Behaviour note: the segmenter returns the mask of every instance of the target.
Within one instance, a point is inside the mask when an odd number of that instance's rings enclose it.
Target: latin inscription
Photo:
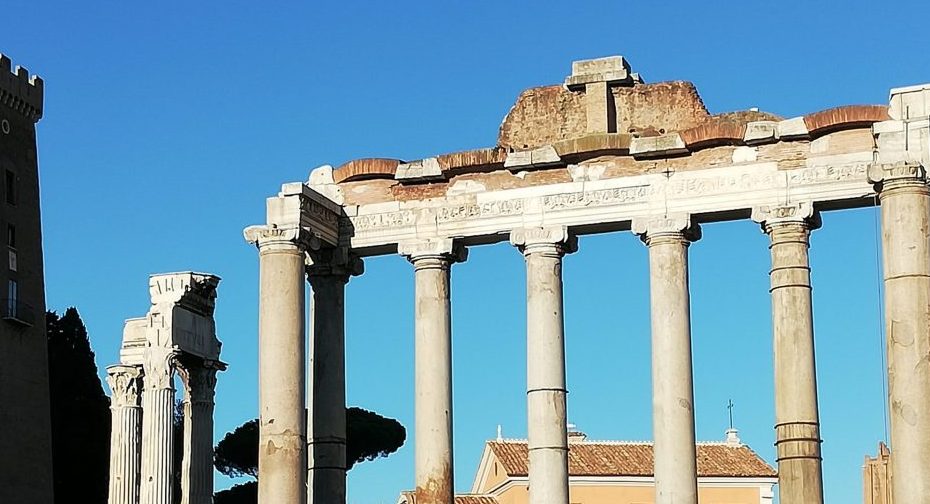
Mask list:
[[[574,193],[566,193],[542,197],[544,209],[551,210],[582,207],[600,206],[645,201],[650,193],[650,186],[640,186],[598,190]]]

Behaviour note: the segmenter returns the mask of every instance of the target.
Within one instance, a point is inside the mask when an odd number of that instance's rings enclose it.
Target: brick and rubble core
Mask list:
[[[603,178],[653,173],[668,170],[683,171],[735,164],[741,148],[753,148],[753,161],[777,161],[780,169],[797,168],[817,138],[838,133],[838,143],[871,142],[871,124],[889,119],[887,105],[854,105],[829,109],[787,119],[771,113],[752,110],[710,114],[693,83],[682,81],[644,83],[621,56],[576,62],[564,84],[535,87],[521,93],[499,127],[497,145],[414,160],[372,158],[352,160],[333,170],[331,182],[343,187],[344,204],[362,204],[443,197],[452,186],[478,183],[485,188],[504,189],[573,181],[569,168],[610,160]]]

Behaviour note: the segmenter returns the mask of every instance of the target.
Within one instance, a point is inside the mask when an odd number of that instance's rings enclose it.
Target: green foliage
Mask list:
[[[351,407],[346,410],[347,420],[347,461],[349,470],[358,462],[368,461],[387,456],[396,451],[404,444],[406,437],[406,429],[397,421],[357,407]],[[259,438],[259,429],[258,420],[254,419],[247,422],[225,435],[215,448],[214,465],[222,473],[231,477],[251,476],[257,477]],[[248,482],[217,493],[213,504],[254,504],[257,500],[257,482]]]
[[[102,387],[85,327],[76,309],[71,307],[61,316],[54,312],[46,313],[46,327],[49,367],[53,470],[55,501],[60,503],[106,504],[108,489],[110,418],[109,401]]]

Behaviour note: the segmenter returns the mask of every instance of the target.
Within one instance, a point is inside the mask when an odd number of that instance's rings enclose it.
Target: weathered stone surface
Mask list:
[[[437,159],[438,158],[426,158],[424,159],[415,161],[408,163],[401,163],[397,168],[395,174],[395,179],[405,182],[418,182],[444,179],[443,171]]]
[[[891,118],[897,120],[907,120],[920,118],[930,116],[930,83],[912,86],[895,88],[890,91],[890,105],[888,112]]]
[[[656,157],[680,154],[688,152],[687,146],[682,138],[678,133],[648,137],[632,138],[630,146],[630,154],[636,157]]]
[[[595,82],[614,83],[628,83],[632,84],[633,80],[629,63],[621,55],[602,58],[574,61],[572,65],[572,74],[565,79],[565,85],[570,88]]]
[[[560,164],[561,159],[555,148],[550,145],[545,145],[535,149],[524,151],[518,151],[509,153],[504,163],[504,167],[511,170],[540,168],[548,166]]]

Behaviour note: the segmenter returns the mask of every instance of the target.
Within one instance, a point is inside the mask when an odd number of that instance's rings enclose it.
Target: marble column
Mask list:
[[[654,461],[656,504],[697,504],[697,484],[690,321],[690,305],[688,267],[688,249],[690,242],[700,239],[700,227],[691,223],[689,215],[672,215],[663,217],[649,217],[632,220],[633,231],[640,236],[649,249],[652,352]]]
[[[175,405],[175,390],[173,382],[177,355],[174,349],[160,347],[148,347],[144,361],[142,405],[143,412],[142,427],[142,440],[141,487],[140,504],[172,504],[174,495],[173,478],[174,443],[173,424]]]
[[[401,244],[398,251],[413,264],[415,275],[415,464],[416,503],[421,504],[452,504],[454,491],[453,470],[453,437],[450,278],[451,263],[465,260],[466,249],[447,239]]]
[[[345,287],[351,275],[362,274],[363,263],[360,259],[348,256],[342,249],[324,249],[310,252],[311,264],[307,266],[307,276],[312,288],[311,309],[312,313],[310,351],[308,430],[308,503],[313,504],[337,504],[346,502],[346,473],[347,469],[346,436],[345,332]]]
[[[887,341],[891,448],[892,490],[894,503],[930,504],[930,389],[930,262],[930,192],[924,167],[917,164],[872,165],[868,176],[875,185],[880,199],[886,333]]]
[[[754,208],[752,217],[770,238],[772,263],[770,274],[772,308],[775,387],[776,444],[779,481],[779,501],[783,504],[823,504],[823,495],[821,445],[817,393],[809,258],[808,253],[810,231],[819,227],[820,221],[811,204],[806,203]]]
[[[140,402],[142,389],[142,369],[137,366],[114,365],[107,368],[107,380],[111,393],[111,435],[108,504],[138,504],[139,498],[141,451],[141,428],[142,414]]]
[[[184,409],[184,443],[181,476],[181,504],[211,504],[213,497],[213,451],[214,403],[216,380],[216,374],[220,367],[218,363],[196,362],[189,365],[179,366],[179,373],[185,386],[186,393],[183,405]]]
[[[252,226],[245,230],[246,239],[258,245],[260,261],[259,317],[259,429],[258,504],[304,504],[307,497],[307,463],[306,410],[305,261],[308,238],[302,230],[281,228],[270,226]]]
[[[565,504],[569,503],[567,426],[562,275],[562,260],[564,255],[577,250],[577,241],[565,227],[517,229],[511,232],[511,242],[523,253],[526,262],[527,292],[527,401],[529,468],[529,504]]]

